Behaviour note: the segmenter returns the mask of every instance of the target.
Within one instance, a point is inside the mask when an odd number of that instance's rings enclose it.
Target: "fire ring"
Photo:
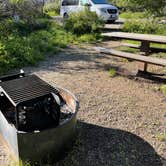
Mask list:
[[[77,114],[79,107],[79,103],[75,96],[69,91],[63,88],[55,87],[50,85],[35,75],[31,75],[27,76],[22,72],[14,75],[5,76],[0,78],[0,133],[17,159],[21,158],[20,159],[24,161],[28,160],[33,162],[46,160],[49,159],[57,160],[63,151],[65,147],[70,145],[76,133]]]

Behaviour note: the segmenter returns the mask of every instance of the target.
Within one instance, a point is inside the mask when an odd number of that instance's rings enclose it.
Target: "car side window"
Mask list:
[[[79,0],[65,0],[62,2],[62,6],[71,6],[74,5],[72,6],[77,5],[79,4]]]

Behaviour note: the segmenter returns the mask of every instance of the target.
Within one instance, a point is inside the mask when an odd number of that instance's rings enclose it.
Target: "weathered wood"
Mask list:
[[[149,57],[137,54],[123,52],[121,51],[117,51],[113,49],[99,48],[96,49],[101,53],[102,53],[114,56],[125,58],[138,61],[146,63],[151,64],[162,66],[166,66],[166,60],[164,59],[152,57]]]
[[[150,51],[153,52],[166,52],[166,48],[160,48],[154,47],[150,47]],[[133,48],[140,49],[140,45],[127,43],[122,43],[122,46],[125,46]]]
[[[126,43],[121,43],[122,46],[130,47],[133,48],[140,49],[140,45],[136,44]]]
[[[148,65],[149,64],[145,62],[144,65],[143,71],[146,72],[147,72]]]
[[[145,56],[149,55],[150,49],[150,42],[148,41],[142,41],[141,43],[140,50],[142,53],[143,51]]]
[[[109,37],[113,37],[122,39],[126,39],[140,41],[149,41],[153,43],[157,43],[166,44],[166,36],[153,35],[143,34],[132,33],[116,32],[112,32],[110,33],[102,33],[102,36]]]

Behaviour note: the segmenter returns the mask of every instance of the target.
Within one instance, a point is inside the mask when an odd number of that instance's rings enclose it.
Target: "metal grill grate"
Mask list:
[[[27,101],[53,92],[53,93],[57,94],[58,92],[59,91],[35,75],[31,75],[29,76],[28,76],[11,80],[3,82],[0,83],[1,88],[2,92],[0,93],[4,93],[15,106],[21,102]]]

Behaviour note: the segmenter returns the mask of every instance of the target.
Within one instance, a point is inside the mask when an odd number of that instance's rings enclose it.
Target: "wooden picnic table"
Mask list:
[[[140,51],[145,53],[145,55],[148,55],[150,51],[150,43],[153,43],[166,44],[166,36],[153,35],[145,34],[130,33],[118,32],[113,32],[109,33],[102,33],[102,36],[109,37],[124,39],[130,40],[141,41]]]
[[[166,44],[166,36],[153,35],[145,34],[132,33],[116,32],[112,32],[110,33],[102,33],[102,36],[114,38],[118,38],[123,39],[139,41],[141,42],[140,51],[144,53],[145,56],[149,55],[151,49],[150,47],[150,43]],[[144,71],[148,70],[147,69],[147,63],[145,63],[144,66]],[[159,47],[158,50],[160,50]],[[162,52],[162,49],[161,50]]]

